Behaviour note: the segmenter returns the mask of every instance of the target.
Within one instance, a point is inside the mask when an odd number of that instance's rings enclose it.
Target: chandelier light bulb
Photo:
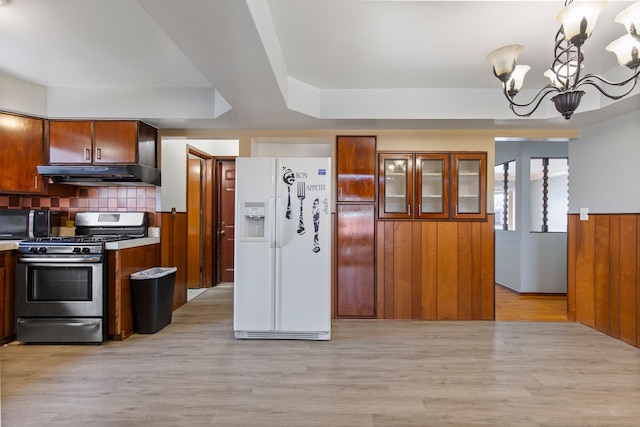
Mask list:
[[[506,84],[506,89],[510,96],[515,96],[519,92],[523,85],[525,76],[531,67],[527,65],[517,65],[514,69],[509,79]]]
[[[635,3],[622,11],[616,16],[615,21],[624,25],[630,35],[636,38],[640,39],[640,3]]]
[[[560,11],[557,16],[557,20],[562,24],[563,30],[567,41],[578,47],[582,45],[591,34],[596,23],[598,17],[600,13],[608,3],[608,1],[599,1],[575,0]]]
[[[621,65],[634,70],[640,66],[640,60],[639,56],[640,48],[640,40],[628,34],[627,34],[610,43],[605,49],[616,54],[618,62]]]
[[[513,45],[507,45],[493,51],[487,55],[487,60],[492,64],[495,75],[505,84],[509,79],[516,65],[518,56],[525,47],[521,45],[515,44]]]

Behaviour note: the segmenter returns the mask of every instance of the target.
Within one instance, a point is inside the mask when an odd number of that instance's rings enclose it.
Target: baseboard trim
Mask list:
[[[495,285],[500,287],[518,296],[525,297],[565,297],[568,295],[565,293],[554,293],[532,292],[520,292],[509,287],[505,285],[495,282]]]

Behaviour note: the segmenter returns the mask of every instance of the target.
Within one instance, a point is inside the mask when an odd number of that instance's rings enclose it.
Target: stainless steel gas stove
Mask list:
[[[19,242],[16,276],[16,331],[18,342],[103,342],[106,338],[106,294],[107,289],[105,243],[147,236],[147,214],[143,212],[78,212],[75,219],[77,236],[35,238]]]

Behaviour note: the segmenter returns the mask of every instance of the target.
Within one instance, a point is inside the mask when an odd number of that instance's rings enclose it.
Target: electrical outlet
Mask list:
[[[588,213],[588,208],[580,208],[580,220],[583,221],[588,221],[589,216]]]

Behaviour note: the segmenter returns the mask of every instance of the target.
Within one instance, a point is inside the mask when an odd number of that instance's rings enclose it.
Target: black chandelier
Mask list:
[[[611,82],[600,76],[593,74],[581,74],[584,58],[581,48],[592,32],[599,14],[609,1],[566,0],[564,8],[558,13],[557,18],[561,25],[555,37],[554,59],[550,67],[544,74],[552,82],[539,90],[530,102],[521,104],[513,100],[523,85],[524,77],[530,67],[526,65],[517,65],[517,57],[524,48],[520,45],[509,45],[495,50],[486,57],[493,66],[494,75],[503,83],[503,92],[509,103],[511,109],[517,116],[528,117],[535,111],[547,95],[557,94],[551,98],[557,110],[568,120],[579,105],[584,92],[580,88],[586,85],[593,86],[605,96],[615,100],[620,99],[629,94],[636,86],[640,72],[638,68],[640,64],[640,3],[635,3],[618,14],[615,21],[623,24],[628,31],[626,35],[610,43],[605,49],[616,54],[619,64],[632,70],[633,75],[627,79],[619,82]],[[607,90],[616,87],[623,87],[624,93],[611,94]]]

